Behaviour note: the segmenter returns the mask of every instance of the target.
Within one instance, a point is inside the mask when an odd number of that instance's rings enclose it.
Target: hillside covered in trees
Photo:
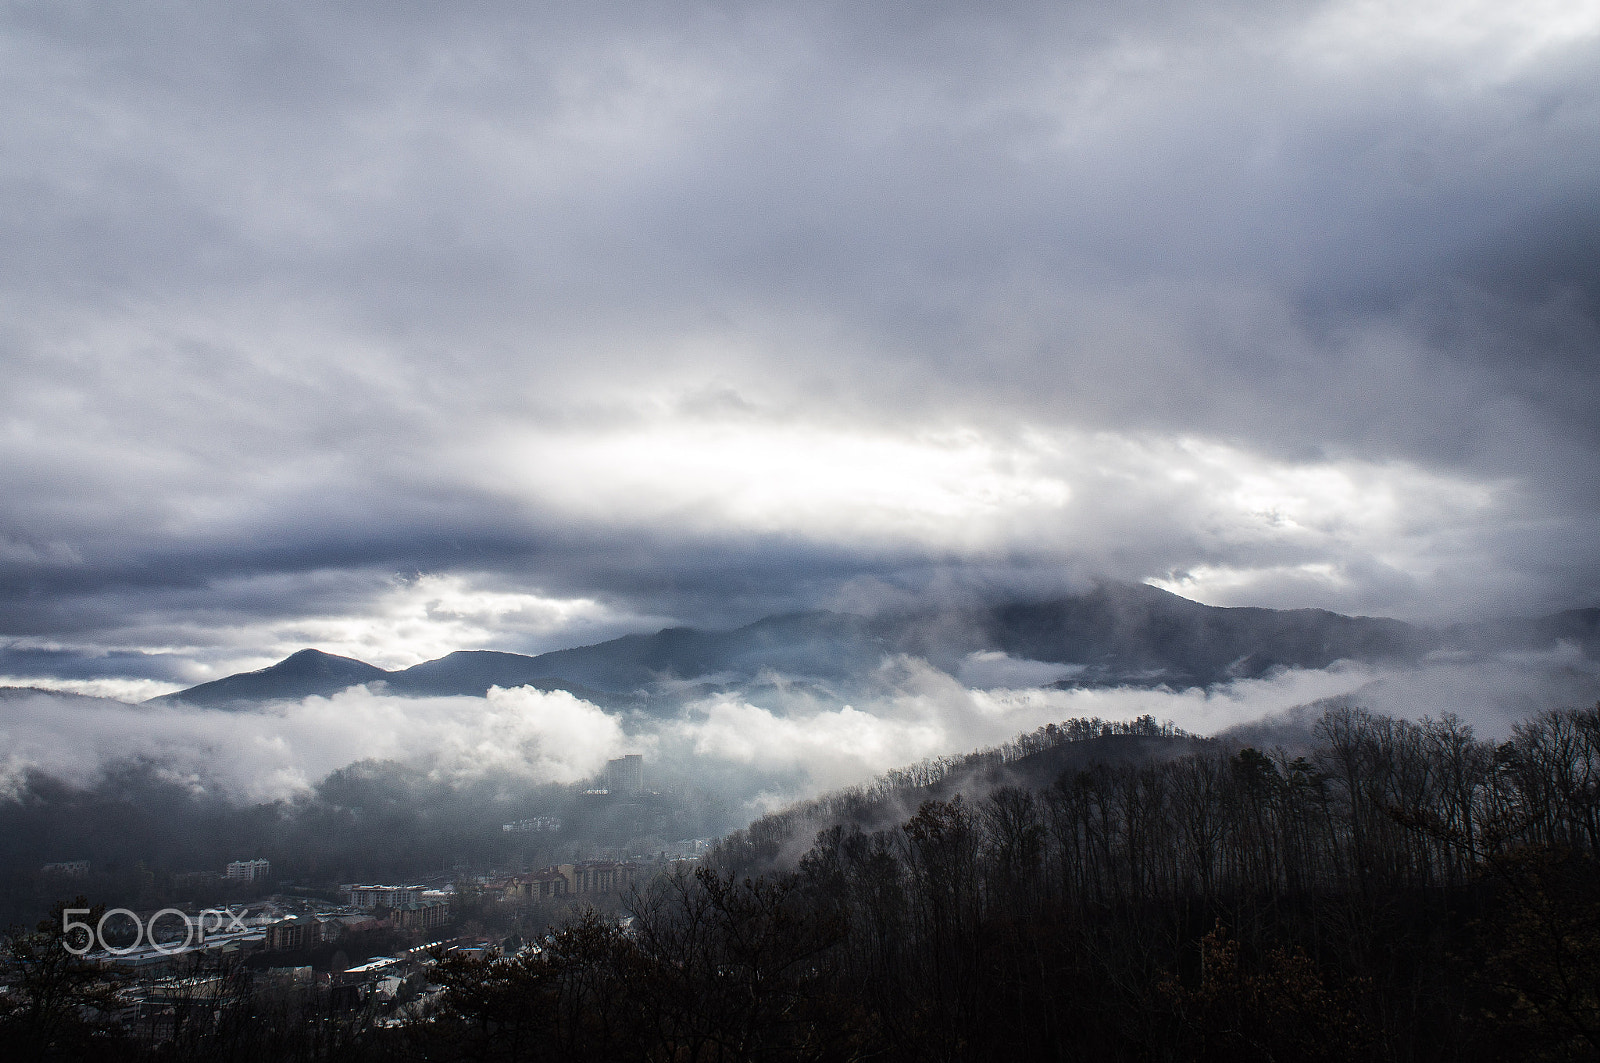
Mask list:
[[[1592,1059],[1600,1044],[1600,709],[1544,713],[1496,746],[1452,718],[1412,724],[1344,706],[1322,716],[1310,756],[1227,748],[1155,727],[1080,721],[1037,732],[1004,749],[935,764],[760,821],[731,838],[694,877],[662,882],[641,899],[630,931],[584,926],[558,939],[560,948],[453,973],[446,1038],[469,1056],[510,1050],[517,1039],[580,1055],[634,1050],[659,1059]],[[783,867],[799,831],[819,827],[791,870]],[[880,825],[890,807],[921,797],[899,824]],[[1068,765],[1044,783],[1038,768],[1053,759]]]
[[[299,1025],[222,1024],[160,1049],[122,1045],[126,1058],[476,1059],[823,1060],[1489,1060],[1594,1059],[1600,1039],[1600,709],[1547,711],[1495,745],[1452,718],[1411,723],[1344,706],[1324,713],[1304,754],[1241,748],[1157,726],[1069,720],[998,749],[934,762],[760,820],[725,840],[700,867],[660,878],[638,893],[622,923],[592,914],[513,954],[443,960],[433,973],[443,991],[422,1017],[382,1027],[310,1001]],[[9,1000],[5,1035],[25,1044],[38,1013]],[[80,1059],[116,1041],[107,1031],[78,1043]]]

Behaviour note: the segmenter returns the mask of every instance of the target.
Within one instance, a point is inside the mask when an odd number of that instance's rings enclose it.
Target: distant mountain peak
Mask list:
[[[248,674],[279,673],[309,669],[343,669],[361,671],[383,672],[383,670],[354,658],[331,654],[315,648],[306,648],[295,652],[275,664]]]
[[[351,686],[386,679],[389,673],[368,663],[307,647],[292,654],[280,661],[263,669],[233,675],[152,700],[156,703],[183,703],[208,707],[225,707],[274,699],[333,695]]]

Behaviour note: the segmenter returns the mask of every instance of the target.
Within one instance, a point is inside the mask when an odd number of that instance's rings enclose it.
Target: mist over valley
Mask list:
[[[1003,743],[1061,720],[1151,718],[1198,735],[1248,732],[1262,749],[1303,743],[1307,708],[1340,700],[1411,720],[1451,713],[1492,739],[1548,706],[1580,706],[1600,700],[1600,610],[1577,611],[1528,621],[1433,627],[1319,611],[1207,607],[1151,587],[1105,582],[1069,598],[853,614],[821,612],[772,617],[728,632],[675,628],[537,656],[466,650],[394,672],[307,648],[272,666],[136,703],[22,688],[0,690],[0,727],[7,739],[1,810],[13,916],[49,901],[43,865],[82,860],[114,879],[140,866],[162,876],[212,869],[247,855],[265,856],[287,881],[327,882],[416,877],[449,869],[549,862],[560,852],[662,853],[686,841],[711,841],[787,804],[867,783],[883,772]],[[649,796],[623,801],[583,792],[604,786],[607,762],[630,753],[645,757]],[[534,816],[552,816],[564,826],[532,840],[502,828]]]

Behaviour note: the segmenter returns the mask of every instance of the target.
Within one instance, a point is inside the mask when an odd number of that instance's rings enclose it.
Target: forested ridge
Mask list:
[[[520,1030],[526,1058],[566,1028],[559,1005],[581,988],[596,1008],[563,1054],[633,1050],[661,1059],[1327,1059],[1470,1060],[1595,1058],[1600,1033],[1600,709],[1550,712],[1518,727],[1506,743],[1483,742],[1454,717],[1411,723],[1344,706],[1324,714],[1306,755],[1232,748],[1140,723],[1068,722],[996,751],[931,764],[758,822],[727,841],[695,876],[658,884],[641,901],[629,933],[589,925],[558,941],[613,957],[600,963],[560,950],[458,973],[463,987],[496,978],[526,979],[523,992],[503,1001],[457,992],[451,1021],[469,1054],[509,1047]],[[1095,762],[1035,787],[1011,785],[924,801],[896,826],[867,828],[898,797],[1056,751],[1132,738],[1164,740],[1181,754]],[[780,867],[795,830],[818,822],[831,817],[791,871]]]
[[[1259,751],[1139,722],[1068,721],[996,750],[932,762],[761,820],[728,839],[698,868],[658,879],[633,898],[628,921],[591,915],[510,956],[444,959],[433,976],[446,990],[426,1018],[331,1039],[325,1016],[317,1039],[264,1051],[238,1026],[228,1050],[235,1058],[789,1060],[1592,1060],[1600,1047],[1600,709],[1548,711],[1492,744],[1453,717],[1412,723],[1341,706],[1323,714],[1305,751]]]

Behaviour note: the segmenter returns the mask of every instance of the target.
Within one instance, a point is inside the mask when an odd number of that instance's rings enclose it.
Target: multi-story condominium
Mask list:
[[[257,881],[267,879],[270,874],[270,862],[264,858],[255,860],[235,861],[228,864],[225,873],[225,879],[239,881]]]
[[[347,898],[347,903],[352,907],[367,909],[384,907],[392,909],[400,905],[421,903],[426,886],[420,885],[403,886],[385,885],[352,885],[341,886]]]

